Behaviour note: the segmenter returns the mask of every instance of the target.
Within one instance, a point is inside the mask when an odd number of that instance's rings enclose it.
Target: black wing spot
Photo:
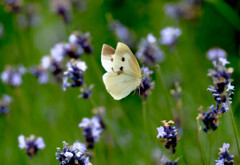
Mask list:
[[[123,63],[125,60],[125,58],[123,56],[122,59]]]
[[[113,58],[111,58],[111,62],[113,62]]]
[[[121,71],[123,71],[123,67],[121,65],[120,70]]]
[[[112,68],[111,68],[114,73],[114,71],[113,66]]]

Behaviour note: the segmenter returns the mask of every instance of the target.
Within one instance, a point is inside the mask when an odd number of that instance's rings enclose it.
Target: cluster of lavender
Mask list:
[[[167,27],[160,31],[160,35],[161,35],[160,39],[157,39],[152,33],[148,34],[146,38],[141,39],[141,41],[138,46],[138,49],[136,53],[137,58],[145,65],[149,66],[150,67],[158,65],[159,63],[163,61],[165,57],[164,52],[160,49],[159,44],[166,45],[171,48],[177,43],[178,38],[181,34],[181,30],[179,28]],[[143,79],[141,84],[139,87],[139,94],[145,98],[147,98],[151,91],[154,87],[154,82],[151,82],[150,74],[154,73],[147,68],[149,67],[144,67],[140,70],[142,70]]]
[[[19,87],[22,83],[22,75],[26,73],[27,71],[31,72],[34,76],[38,78],[38,82],[41,84],[45,84],[49,82],[49,70],[53,74],[55,78],[58,82],[62,82],[62,74],[64,69],[65,61],[65,57],[68,57],[72,59],[67,65],[67,70],[64,74],[64,91],[68,86],[75,87],[81,87],[84,83],[83,76],[83,72],[88,68],[84,61],[76,60],[80,57],[85,53],[90,55],[92,52],[92,48],[90,44],[90,34],[88,33],[83,34],[81,33],[75,32],[69,36],[69,43],[59,43],[54,46],[51,50],[49,56],[43,56],[39,65],[34,67],[28,68],[27,69],[22,66],[19,66],[16,68],[10,66],[6,66],[4,70],[1,74],[1,79],[3,83],[8,84],[14,87]],[[88,98],[91,96],[92,86],[88,88],[85,86],[82,90],[82,98]],[[69,85],[68,81],[67,83],[68,78],[72,79],[73,83]]]
[[[187,0],[189,1],[182,0],[182,1],[174,3],[168,3],[164,6],[164,10],[165,14],[171,17],[179,20],[182,19],[193,19],[197,18],[200,14],[202,12],[200,12],[202,0]]]
[[[91,165],[93,164],[89,162],[89,158],[91,158],[91,156],[88,152],[85,145],[79,142],[74,142],[72,146],[69,146],[64,140],[63,143],[63,148],[61,152],[60,148],[57,148],[56,157],[56,158],[60,163],[60,165]]]
[[[101,132],[105,129],[105,125],[102,120],[100,116],[98,115],[96,115],[90,119],[86,118],[83,118],[81,122],[80,124],[79,122],[79,127],[84,129],[83,130],[84,134],[86,143],[87,143],[87,148],[89,149],[93,149],[94,147],[94,143],[98,141],[99,141],[100,135]]]
[[[10,66],[6,66],[4,70],[1,74],[1,79],[4,84],[8,84],[14,87],[17,87],[21,85],[22,83],[22,75],[26,73],[26,70],[23,66],[19,66],[16,68]]]
[[[83,11],[86,7],[86,0],[80,0],[82,1],[76,0],[52,0],[50,1],[51,5],[52,11],[60,16],[61,16],[65,23],[69,23],[71,20],[72,14],[71,14],[72,12],[72,8],[75,7],[76,7],[77,11]]]
[[[83,132],[85,137],[86,145],[79,142],[75,142],[72,146],[68,146],[68,145],[64,140],[63,143],[63,148],[61,152],[60,148],[57,148],[56,156],[56,158],[60,163],[60,165],[93,165],[88,160],[92,158],[92,154],[89,153],[87,149],[93,149],[94,147],[95,142],[97,142],[100,138],[100,133],[105,129],[105,125],[102,120],[99,114],[101,113],[101,114],[105,113],[105,108],[103,107],[99,107],[93,110],[93,111],[96,115],[90,119],[86,118],[83,118],[81,124],[80,122],[78,127],[83,128]]]
[[[157,138],[158,139],[162,141],[166,149],[173,154],[175,154],[176,150],[175,148],[176,148],[179,138],[178,136],[177,129],[173,126],[172,126],[174,123],[175,122],[171,120],[167,122],[165,121],[167,120],[162,121],[162,122],[164,126],[161,126],[157,128],[158,133]],[[177,160],[173,162],[172,162],[168,160],[164,157],[163,161],[165,165],[169,165],[173,164],[175,165],[177,164]]]
[[[229,110],[229,104],[231,104],[231,95],[233,94],[234,86],[231,86],[231,75],[233,71],[233,68],[226,68],[225,64],[229,64],[229,63],[226,59],[226,52],[223,50],[219,48],[213,48],[206,53],[208,57],[212,62],[214,66],[214,69],[210,69],[208,73],[208,76],[212,78],[213,83],[214,84],[209,86],[208,91],[210,91],[212,94],[216,103],[216,106],[212,105],[209,107],[209,111],[207,112],[203,112],[200,108],[200,112],[198,115],[197,119],[201,119],[203,122],[205,126],[204,130],[206,133],[209,129],[216,130],[218,126],[218,118],[224,113]]]
[[[0,114],[6,115],[7,113],[8,115],[10,103],[12,102],[12,98],[11,97],[7,95],[3,95],[1,100],[0,101]]]
[[[159,48],[156,37],[152,36],[154,35],[150,33],[146,38],[141,39],[141,41],[138,46],[138,51],[136,53],[137,58],[143,63],[149,66],[152,66],[161,62],[164,60],[164,55],[163,51]]]
[[[27,153],[29,157],[31,157],[37,154],[37,153],[39,149],[43,150],[45,148],[45,144],[42,137],[38,137],[37,139],[34,135],[32,135],[28,138],[25,138],[24,135],[20,135],[18,138],[19,146],[21,149],[26,149],[26,153]]]
[[[150,75],[154,72],[152,71],[150,71],[148,67],[142,67],[141,70],[143,76],[144,74],[141,85],[140,84],[139,89],[138,91],[139,95],[143,97],[144,99],[148,99],[146,98],[151,94],[151,90],[154,88],[155,84],[155,82],[151,80],[151,79]]]
[[[219,156],[218,160],[215,160],[216,165],[233,165],[234,161],[233,160],[234,156],[233,155],[229,155],[229,149],[230,145],[227,143],[223,143],[223,144],[222,148],[218,148],[220,149]]]
[[[49,79],[49,75],[48,72],[50,71],[58,82],[63,82],[63,88],[64,92],[68,87],[81,87],[81,93],[80,97],[87,99],[91,97],[92,91],[92,84],[88,89],[84,82],[84,75],[83,75],[87,68],[87,66],[85,62],[78,59],[85,53],[90,55],[93,51],[90,42],[90,35],[88,32],[84,34],[80,32],[73,32],[69,37],[68,43],[57,43],[51,50],[49,56],[44,56],[41,60],[41,64],[31,69],[32,74],[38,78],[38,83],[43,84],[48,83]],[[65,57],[70,58],[69,62],[66,62]],[[64,71],[66,63],[67,71]]]
[[[169,48],[173,48],[177,43],[178,39],[182,32],[179,28],[170,27],[166,27],[160,31],[160,35],[159,42],[152,34],[148,34],[147,39],[143,38],[140,43],[136,55],[142,63],[147,65],[149,66],[153,66],[163,61],[165,57],[164,53],[160,48],[158,43],[168,46]]]

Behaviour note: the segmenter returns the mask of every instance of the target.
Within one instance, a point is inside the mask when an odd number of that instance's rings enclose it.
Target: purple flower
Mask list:
[[[87,150],[85,145],[79,142],[75,142],[72,146],[69,146],[64,140],[63,142],[63,149],[61,152],[60,148],[57,148],[56,157],[59,162],[60,162],[60,165],[91,165],[93,164],[89,162],[90,155]]]
[[[9,96],[5,94],[1,97],[3,98],[0,100],[0,114],[6,115],[9,111],[9,107],[11,102],[12,102],[12,98]]]
[[[98,114],[90,119],[86,118],[83,118],[81,123],[79,123],[79,127],[82,128],[83,128],[85,139],[87,143],[87,148],[91,149],[94,148],[94,143],[98,141],[99,141],[100,137],[100,133],[102,132],[105,127],[102,120]]]
[[[160,41],[163,45],[172,45],[176,44],[176,43],[178,39],[178,38],[182,33],[181,29],[172,27],[167,27],[163,29],[162,29],[160,33],[161,36]]]
[[[173,155],[174,154],[176,150],[175,149],[177,145],[178,140],[179,140],[177,132],[177,129],[171,125],[175,124],[174,123],[171,119],[169,122],[165,122],[167,121],[166,120],[162,121],[162,122],[164,126],[161,126],[157,128],[158,132],[157,138],[163,141],[165,148],[172,151]]]
[[[230,145],[227,143],[223,143],[223,144],[222,148],[218,148],[220,149],[219,156],[218,160],[215,160],[216,165],[233,165],[234,161],[233,159],[234,157],[233,155],[229,155],[229,151]]]
[[[43,150],[45,148],[45,144],[42,137],[38,137],[37,139],[34,135],[32,135],[28,138],[25,138],[24,135],[20,135],[18,138],[19,145],[20,149],[24,149],[25,148],[27,153],[29,157],[31,157],[37,154],[37,153],[39,149]]]
[[[136,53],[137,58],[139,58],[141,62],[147,65],[151,66],[159,63],[163,61],[164,59],[164,54],[162,50],[161,50],[157,44],[157,40],[156,39],[152,34],[147,34],[149,35],[145,38],[141,39],[141,41],[138,47],[138,49]]]

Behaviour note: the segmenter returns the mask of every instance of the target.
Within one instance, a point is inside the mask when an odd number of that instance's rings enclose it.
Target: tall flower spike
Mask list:
[[[24,135],[20,135],[18,138],[19,145],[20,149],[24,149],[24,148],[26,149],[26,153],[27,153],[29,157],[31,157],[37,154],[37,153],[39,149],[43,150],[45,148],[45,144],[42,137],[38,137],[37,139],[34,135],[32,135],[28,138],[25,138]]]
[[[9,111],[9,106],[12,101],[12,98],[11,97],[7,95],[3,95],[1,100],[0,101],[0,114],[6,115]]]
[[[159,47],[157,44],[157,39],[151,33],[145,38],[141,39],[141,41],[139,45],[138,46],[138,51],[136,53],[137,58],[139,58],[141,62],[147,65],[152,66],[159,63],[163,61],[165,57],[163,52]]]
[[[93,164],[89,162],[90,155],[87,150],[85,145],[79,142],[75,142],[72,146],[69,146],[64,140],[63,142],[63,148],[62,152],[59,147],[58,149],[57,147],[56,158],[60,163],[60,165],[91,165]]]
[[[231,77],[232,71],[233,73],[233,68],[226,68],[226,64],[230,64],[229,63],[226,59],[226,52],[223,50],[219,48],[212,48],[214,49],[210,49],[207,53],[207,57],[211,60],[213,65],[214,65],[214,69],[209,69],[208,74],[208,76],[212,78],[213,84],[208,87],[207,90],[210,91],[216,103],[216,107],[214,109],[214,104],[210,107],[208,112],[202,112],[202,110],[199,111],[201,111],[198,115],[197,119],[201,119],[203,122],[205,126],[204,130],[206,133],[209,129],[216,130],[218,126],[218,118],[224,113],[229,110],[228,104],[230,103],[231,105],[231,99],[233,92],[234,88],[235,87],[231,85],[232,80]]]
[[[164,144],[166,149],[170,150],[173,154],[175,153],[176,149],[175,149],[177,145],[177,143],[179,139],[177,132],[177,129],[176,128],[172,126],[175,123],[171,120],[167,122],[166,121],[165,119],[163,122],[162,120],[162,122],[164,126],[161,126],[157,128],[158,132],[157,138],[162,141],[163,141]]]
[[[100,135],[100,134],[103,130],[105,125],[103,123],[102,125],[102,120],[98,115],[91,118],[92,119],[84,118],[83,118],[81,123],[79,123],[79,127],[84,129],[83,130],[84,134],[87,145],[87,148],[91,149],[94,148],[94,143],[98,141],[99,141]]]
[[[142,83],[140,84],[138,92],[140,96],[143,96],[143,98],[147,99],[147,97],[151,94],[151,90],[153,89],[155,84],[154,81],[152,83],[150,75],[151,73],[152,75],[153,71],[150,71],[148,67],[143,67],[141,68],[142,74],[143,76],[144,74],[144,78],[142,79]]]
[[[219,148],[220,152],[219,151],[219,156],[218,160],[215,160],[216,165],[233,165],[234,161],[233,158],[235,157],[232,155],[233,156],[229,155],[229,149],[230,145],[227,143],[223,143],[223,144],[222,148]]]

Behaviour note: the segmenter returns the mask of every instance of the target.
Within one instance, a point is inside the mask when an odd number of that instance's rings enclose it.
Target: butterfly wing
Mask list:
[[[116,51],[111,47],[105,44],[103,45],[102,50],[101,60],[103,66],[107,72],[117,72],[122,71],[131,72],[139,77],[141,77],[141,73],[139,65],[136,58],[128,47],[128,46],[124,44],[119,42],[117,45]]]
[[[107,90],[112,97],[116,100],[119,100],[125,97],[130,94],[133,90],[137,88],[141,82],[141,79],[131,72],[124,71],[122,72],[108,72],[103,75],[103,80]]]
[[[138,62],[136,58],[131,51],[128,46],[120,42],[117,45],[116,51],[115,54],[115,58],[117,62],[118,60],[119,64],[119,65],[123,66],[125,71],[133,72],[135,74],[140,77],[141,77],[141,73],[140,68]]]
[[[101,57],[101,59],[102,65],[107,72],[113,72],[112,68],[113,66],[113,60],[115,52],[114,48],[111,47],[111,46],[104,44],[102,48]]]

